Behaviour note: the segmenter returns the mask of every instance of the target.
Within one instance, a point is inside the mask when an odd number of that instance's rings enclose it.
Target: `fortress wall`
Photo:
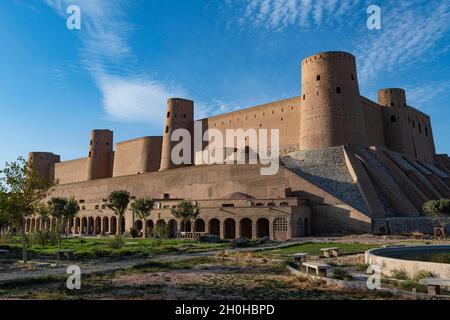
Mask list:
[[[410,135],[411,143],[413,143],[413,149],[415,149],[415,155],[417,160],[427,163],[434,163],[435,161],[434,155],[436,153],[432,128],[431,121],[429,116],[411,107],[407,106],[406,109],[407,118]]]
[[[86,170],[87,158],[78,159],[57,163],[55,165],[55,179],[59,180],[59,184],[68,184],[72,183],[85,181],[86,175]]]
[[[216,116],[201,120],[203,124],[203,130],[210,129],[217,129],[221,131],[225,138],[227,129],[241,129],[245,130],[252,129],[267,129],[268,147],[271,144],[270,135],[270,129],[279,129],[281,152],[288,150],[297,150],[299,145],[300,129],[300,96],[288,99],[274,102],[234,112]]]
[[[382,115],[381,108],[378,104],[364,97],[361,97],[361,104],[363,109],[365,124],[366,129],[368,138],[368,142],[370,146],[385,146],[385,139],[384,132],[383,119]]]
[[[116,146],[114,161],[113,177],[140,174],[153,171],[158,171],[160,167],[162,142],[162,137],[144,137],[119,143]]]
[[[386,147],[391,150],[404,154],[410,158],[429,163],[434,163],[435,148],[431,123],[429,116],[407,105],[406,93],[403,89],[395,88],[381,89],[378,94],[378,103],[383,106],[382,111],[385,133]]]

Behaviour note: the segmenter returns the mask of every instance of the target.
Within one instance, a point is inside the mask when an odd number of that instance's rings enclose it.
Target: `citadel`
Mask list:
[[[361,233],[394,234],[417,231],[432,232],[433,220],[423,215],[422,206],[427,200],[450,198],[450,157],[436,154],[430,117],[408,105],[406,90],[394,88],[378,90],[378,101],[372,101],[360,95],[355,56],[344,52],[323,52],[304,59],[301,64],[301,94],[295,97],[208,118],[194,121],[194,101],[172,97],[167,102],[166,117],[162,136],[143,137],[118,143],[114,149],[113,132],[106,130],[92,130],[87,157],[61,162],[59,155],[46,152],[33,152],[28,156],[41,176],[58,179],[59,183],[52,192],[52,196],[73,197],[78,201],[81,209],[78,215],[67,224],[71,235],[115,235],[118,231],[118,223],[122,223],[127,231],[133,226],[132,212],[128,210],[124,221],[120,221],[116,215],[106,207],[105,202],[111,191],[126,190],[130,192],[133,199],[140,197],[152,197],[156,205],[147,221],[135,220],[134,225],[140,230],[147,228],[149,235],[159,220],[163,220],[168,224],[171,237],[213,234],[225,239],[246,238],[255,239],[267,236],[274,240],[282,240],[313,235],[327,235]],[[174,130],[183,129],[195,137],[195,123],[205,132],[209,129],[215,129],[225,135],[227,129],[279,131],[279,168],[274,175],[261,175],[261,169],[266,164],[204,163],[198,159],[198,147],[183,155],[191,158],[191,165],[173,163],[171,155],[177,144],[171,138]],[[171,214],[171,208],[183,199],[194,201],[199,205],[200,215],[192,225],[183,224]],[[224,157],[232,160],[235,155],[247,156],[252,153],[250,138],[246,135],[237,137],[239,148],[224,148]],[[27,219],[27,231],[49,228],[55,223],[50,219],[43,221],[37,217]],[[207,141],[200,146],[200,151],[208,147]],[[273,147],[269,138],[268,149]]]

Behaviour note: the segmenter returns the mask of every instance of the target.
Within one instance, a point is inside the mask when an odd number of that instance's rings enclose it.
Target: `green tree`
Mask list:
[[[70,219],[76,216],[80,209],[77,202],[74,198],[68,199],[66,198],[56,197],[51,199],[48,203],[48,211],[44,209],[44,214],[40,214],[46,216],[44,215],[48,214],[55,218],[57,222],[58,236],[58,248],[61,249],[61,235],[63,232],[65,226],[66,234],[66,239],[68,235],[68,229],[67,224]]]
[[[139,219],[143,220],[143,232],[144,238],[147,238],[147,232],[146,221],[149,216],[150,216],[151,212],[153,209],[154,201],[150,198],[137,198],[131,205],[131,209],[133,213],[133,228],[134,226],[134,215],[136,215]]]
[[[122,225],[127,208],[130,201],[130,193],[126,191],[122,190],[118,191],[113,191],[109,196],[106,203],[106,206],[115,212],[115,214],[119,216],[119,220],[118,227],[119,234],[123,234]]]
[[[171,209],[171,213],[177,218],[181,220],[181,223],[187,223],[187,222],[192,226],[192,225],[191,221],[195,220],[198,216],[201,213],[197,204],[191,201],[183,200],[178,205]]]
[[[2,195],[0,198],[0,207],[2,212],[7,215],[9,223],[19,229],[21,233],[23,262],[27,263],[28,259],[27,254],[26,223],[26,218],[38,213],[44,200],[48,195],[55,182],[51,180],[42,178],[34,168],[31,162],[26,162],[23,158],[19,158],[16,162],[6,163],[6,168],[0,171],[0,191]]]
[[[432,200],[425,203],[423,207],[424,212],[429,216],[439,218],[437,217],[441,217],[444,215],[450,215],[450,199],[442,199],[438,200]]]

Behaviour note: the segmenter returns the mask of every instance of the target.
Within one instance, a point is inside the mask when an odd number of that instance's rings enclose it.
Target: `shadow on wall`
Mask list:
[[[312,210],[311,221],[311,234],[317,236],[324,235],[328,236],[335,235],[345,235],[367,233],[371,233],[372,231],[371,219],[356,211],[352,211],[350,207],[346,208],[344,203],[342,206],[325,204],[323,198],[305,191],[295,191],[292,193],[296,196],[303,197],[308,199]]]

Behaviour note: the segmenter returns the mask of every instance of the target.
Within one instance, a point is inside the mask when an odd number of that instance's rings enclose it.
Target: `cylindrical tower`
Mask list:
[[[300,150],[307,150],[321,149],[349,144],[367,146],[368,142],[358,83],[355,56],[345,52],[324,52],[304,59],[302,63],[302,82],[300,140]]]
[[[31,152],[28,157],[28,161],[32,164],[33,168],[38,174],[41,178],[48,179],[54,179],[55,168],[54,165],[60,162],[60,156],[52,153],[46,152]]]
[[[86,166],[86,181],[107,178],[112,176],[113,154],[113,132],[109,130],[91,130],[91,136],[89,152],[87,161]]]
[[[409,119],[407,107],[406,93],[404,89],[396,88],[387,88],[378,90],[378,104],[384,107],[382,111],[385,133],[386,145],[388,149],[393,150],[408,156],[414,159],[418,156],[412,133],[410,126],[410,122],[415,120]]]
[[[172,150],[175,145],[180,142],[171,142],[172,133],[178,129],[184,129],[188,130],[191,136],[191,158],[193,157],[193,132],[194,110],[194,102],[190,100],[178,98],[172,98],[167,100],[167,110],[163,138],[161,160],[160,171],[162,171],[178,167],[172,162],[171,156]],[[191,159],[191,165],[194,161]]]
[[[388,107],[405,107],[407,106],[406,99],[406,93],[404,89],[396,88],[391,88],[387,89],[383,89],[379,90],[378,95],[378,104]]]

